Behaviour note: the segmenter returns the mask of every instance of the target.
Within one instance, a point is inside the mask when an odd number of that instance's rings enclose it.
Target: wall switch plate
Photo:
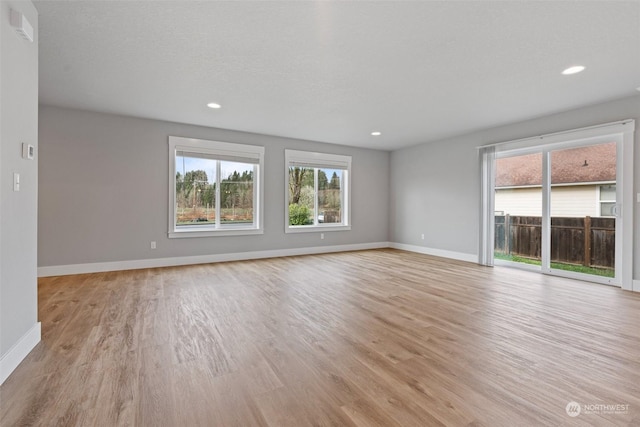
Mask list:
[[[156,241],[151,241],[150,243],[150,247],[151,249],[155,249],[157,248]]]
[[[13,176],[13,191],[16,192],[20,191],[20,174],[18,173],[14,173]]]
[[[22,155],[23,159],[32,160],[34,159],[35,155],[35,149],[34,145],[25,143],[22,143]]]
[[[325,239],[324,238],[324,233],[321,233],[320,236],[321,240]]]
[[[424,240],[425,239],[425,235],[423,234],[421,234],[421,239]]]

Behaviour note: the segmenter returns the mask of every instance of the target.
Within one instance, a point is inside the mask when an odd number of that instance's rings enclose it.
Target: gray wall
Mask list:
[[[0,197],[0,355],[4,356],[37,322],[37,191],[38,170],[37,149],[35,160],[22,160],[21,155],[21,142],[27,142],[37,147],[38,135],[38,66],[37,13],[31,2],[15,1],[1,1],[0,6],[0,58]],[[35,41],[31,43],[19,38],[9,21],[9,13],[11,8],[21,11],[35,28]],[[21,191],[13,192],[13,172],[21,173]]]
[[[391,154],[391,193],[390,240],[395,242],[467,254],[478,254],[479,195],[479,164],[476,146],[583,127],[629,118],[636,119],[634,164],[640,164],[640,94],[627,98],[487,130],[471,134],[396,151]],[[640,210],[636,201],[632,200],[634,207],[634,278],[638,279],[640,270],[640,234],[637,230],[640,223]],[[634,194],[640,190],[640,172],[637,165],[634,169]],[[421,240],[421,233],[425,233],[425,240]]]
[[[41,106],[39,123],[40,147],[38,266],[47,266],[217,254],[377,242],[387,242],[389,235],[389,153],[385,152],[188,125],[45,106]],[[265,146],[265,235],[168,239],[168,135]],[[319,233],[284,233],[284,190],[284,148],[352,155],[352,231],[325,232],[325,239],[321,241]],[[151,240],[157,241],[157,250],[150,250]]]

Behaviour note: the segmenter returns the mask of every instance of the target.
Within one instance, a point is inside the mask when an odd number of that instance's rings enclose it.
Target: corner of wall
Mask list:
[[[17,343],[0,358],[0,385],[4,383],[4,382],[17,367],[41,340],[41,323],[37,322],[27,333],[23,335]]]

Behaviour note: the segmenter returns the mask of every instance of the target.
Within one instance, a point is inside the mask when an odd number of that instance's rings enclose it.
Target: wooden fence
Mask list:
[[[615,218],[588,217],[551,217],[551,261],[592,267],[615,268]],[[495,215],[495,251],[503,254],[520,256],[535,259],[541,259],[542,236],[541,227],[541,217],[525,216]]]

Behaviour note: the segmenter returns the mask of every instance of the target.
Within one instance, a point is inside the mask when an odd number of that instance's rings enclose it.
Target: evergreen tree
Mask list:
[[[318,188],[319,190],[323,190],[327,188],[329,183],[326,173],[321,169],[319,169],[318,172]]]
[[[340,180],[336,172],[334,171],[329,185],[329,189],[340,189]]]

